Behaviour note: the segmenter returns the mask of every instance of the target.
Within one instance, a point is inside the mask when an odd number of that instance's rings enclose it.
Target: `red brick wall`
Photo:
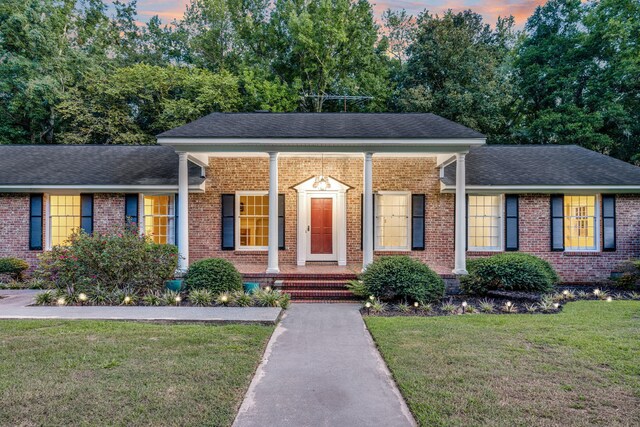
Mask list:
[[[554,252],[550,250],[550,195],[533,194],[531,195],[521,195],[519,199],[519,211],[520,251],[533,254],[547,260],[555,267],[563,281],[575,283],[598,282],[606,280],[617,264],[627,259],[640,256],[640,197],[636,195],[618,195],[616,199],[616,252]],[[467,252],[469,258],[487,255]],[[602,230],[600,226],[600,242],[602,242]]]
[[[190,261],[211,257],[223,257],[239,263],[267,265],[267,251],[221,251],[221,194],[244,190],[267,191],[269,183],[268,158],[212,158],[207,173],[207,190],[205,194],[195,194],[190,196]],[[427,194],[427,216],[426,220],[427,250],[413,252],[413,255],[446,272],[452,270],[453,250],[453,195],[439,194],[439,175],[433,158],[374,158],[373,169],[373,190],[405,191]],[[325,158],[324,173],[353,188],[347,192],[347,259],[349,263],[362,263],[361,238],[361,198],[363,182],[363,159],[358,157]],[[321,158],[281,157],[279,161],[279,192],[285,194],[285,250],[279,251],[281,264],[296,264],[297,194],[292,187],[320,173]],[[375,252],[379,256],[385,253]]]
[[[125,198],[123,194],[97,193],[94,196],[94,230],[98,232],[105,232],[116,226],[121,226],[124,224],[125,216]]]

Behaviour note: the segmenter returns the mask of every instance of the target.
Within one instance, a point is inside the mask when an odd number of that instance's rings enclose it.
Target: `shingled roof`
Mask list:
[[[472,148],[466,158],[466,186],[640,186],[640,168],[620,160],[574,145],[491,145]],[[455,162],[445,167],[443,183],[451,186],[455,185]]]
[[[195,121],[160,134],[157,138],[284,138],[379,139],[446,139],[485,138],[482,134],[464,126],[431,113],[212,113]]]
[[[178,156],[172,148],[160,146],[79,145],[0,145],[0,187],[20,185],[31,186],[87,186],[178,186]],[[205,180],[200,177],[201,171],[197,165],[189,164],[189,185],[199,185]]]

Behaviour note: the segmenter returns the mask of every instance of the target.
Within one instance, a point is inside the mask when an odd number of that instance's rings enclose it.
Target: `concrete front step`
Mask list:
[[[288,289],[337,289],[342,290],[346,289],[347,282],[338,280],[286,280],[282,282],[281,287],[283,290]]]

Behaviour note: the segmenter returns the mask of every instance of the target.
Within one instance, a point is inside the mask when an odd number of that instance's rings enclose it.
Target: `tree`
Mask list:
[[[522,126],[519,132],[525,142],[535,143],[576,144],[627,160],[638,160],[640,135],[640,83],[637,77],[640,73],[640,46],[637,41],[640,30],[640,4],[633,0],[604,0],[596,2],[583,3],[578,0],[552,0],[537,9],[526,23],[527,36],[518,47],[516,65],[519,95],[522,100]]]
[[[499,19],[494,30],[484,23],[481,16],[469,10],[457,14],[449,10],[441,18],[426,11],[417,17],[413,41],[408,48],[408,58],[404,72],[399,102],[401,108],[407,111],[422,111],[435,113],[484,133],[489,137],[489,142],[504,142],[508,140],[513,119],[512,107],[514,102],[511,78],[510,51],[516,37],[513,18]]]
[[[304,98],[303,109],[320,112],[325,109],[325,96],[330,93],[356,95],[369,95],[375,98],[365,108],[371,110],[383,108],[390,91],[386,80],[387,72],[382,55],[376,48],[378,36],[377,29],[370,4],[365,0],[277,0],[271,17],[269,31],[270,55],[273,59],[271,69],[284,81],[300,87]]]

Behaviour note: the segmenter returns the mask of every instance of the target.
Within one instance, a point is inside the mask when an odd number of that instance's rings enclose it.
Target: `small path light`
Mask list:
[[[371,304],[370,302],[366,302],[365,306],[367,310],[367,315],[371,314],[370,313]]]
[[[63,297],[61,297],[57,299],[56,303],[61,306],[66,304],[66,299]]]
[[[560,305],[559,303],[554,303],[553,305],[555,309],[558,309]]]
[[[508,300],[505,304],[506,307],[511,307],[512,305],[513,304],[509,301]]]
[[[222,303],[226,303],[228,302],[228,298],[227,295],[222,295],[220,298],[220,299]]]
[[[181,301],[181,298],[179,295],[175,297],[175,302],[177,306]]]
[[[128,296],[125,296],[123,301],[125,305],[127,305],[131,303],[131,297],[127,295]]]
[[[596,288],[593,292],[593,294],[597,297],[599,296],[601,292],[600,289]]]
[[[606,299],[607,302],[610,302],[614,299],[610,296],[608,296]]]
[[[419,303],[418,302],[414,302],[413,307],[414,305],[414,313],[417,313],[419,305]]]
[[[267,286],[264,288],[266,292],[270,292],[271,291],[271,287],[269,286]]]
[[[375,299],[376,298],[372,295],[370,295],[369,299],[370,301],[374,301]]]
[[[86,294],[84,293],[80,293],[78,297],[79,300],[82,306],[85,302],[86,302],[88,298]]]
[[[465,301],[464,300],[461,304],[462,310],[462,314],[465,314],[467,306],[468,306],[468,303]]]
[[[564,290],[562,293],[564,297],[567,297],[569,295],[569,291],[568,290]]]

